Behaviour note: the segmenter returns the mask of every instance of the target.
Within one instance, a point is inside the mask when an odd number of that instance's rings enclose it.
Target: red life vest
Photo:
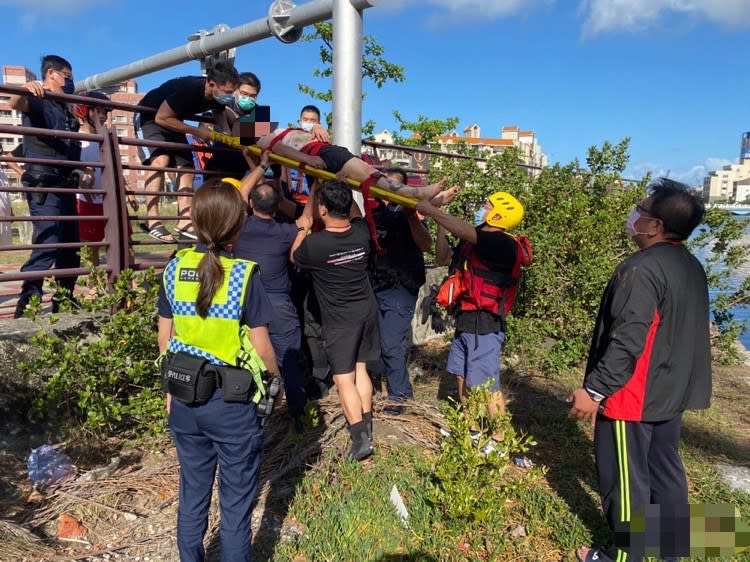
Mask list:
[[[466,263],[461,272],[461,282],[462,292],[458,303],[462,311],[470,311],[483,310],[499,316],[505,316],[511,311],[516,295],[518,282],[520,278],[522,267],[529,266],[533,258],[533,249],[527,236],[515,236],[505,233],[516,241],[516,258],[510,274],[492,271],[481,261],[478,254],[470,243],[465,242],[460,251],[459,263]]]

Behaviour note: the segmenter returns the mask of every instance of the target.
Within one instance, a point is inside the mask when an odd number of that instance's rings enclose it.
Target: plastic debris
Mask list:
[[[93,469],[85,473],[76,479],[76,482],[83,482],[96,481],[110,478],[119,467],[120,465],[120,457],[112,457],[108,465]]]
[[[76,467],[72,463],[70,458],[66,455],[58,451],[48,443],[32,450],[28,458],[28,471],[30,479],[36,484],[48,485],[57,483],[69,477],[73,476],[76,472]]]
[[[533,468],[534,464],[531,460],[525,457],[515,457],[513,460],[516,466],[528,469]]]
[[[390,499],[395,507],[398,514],[400,518],[401,524],[405,527],[407,527],[407,523],[409,516],[409,514],[403,502],[403,500],[396,486],[393,485],[390,495]]]

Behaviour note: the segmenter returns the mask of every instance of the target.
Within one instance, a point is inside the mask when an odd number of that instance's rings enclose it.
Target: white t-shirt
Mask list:
[[[100,162],[100,152],[99,143],[87,141],[83,140],[82,143],[80,160],[83,162]],[[87,200],[81,192],[76,195],[78,199],[86,199],[88,202],[96,204],[103,204],[103,194],[90,195]],[[93,188],[98,190],[102,189],[102,168],[94,168],[94,183]]]

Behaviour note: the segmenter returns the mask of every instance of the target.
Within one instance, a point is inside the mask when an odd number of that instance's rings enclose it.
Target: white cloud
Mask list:
[[[626,171],[625,176],[639,179],[651,172],[652,177],[658,177],[667,176],[671,179],[685,183],[691,186],[695,186],[702,185],[703,179],[709,173],[733,162],[727,159],[715,157],[709,157],[703,163],[697,164],[686,170],[675,170],[667,169],[661,165],[647,162],[633,165]]]
[[[50,19],[68,16],[75,16],[87,10],[96,5],[105,3],[108,0],[68,0],[64,1],[58,0],[35,0],[31,2],[27,0],[0,0],[0,7],[8,7],[17,8],[19,12],[19,19],[23,28],[27,30],[31,30],[39,23]]]
[[[578,9],[584,16],[583,35],[589,37],[613,31],[639,32],[647,29],[668,14],[679,14],[695,20],[707,20],[729,28],[739,28],[750,27],[750,1],[746,0],[582,0]]]
[[[493,20],[515,15],[528,10],[535,4],[552,4],[556,0],[381,0],[378,4],[379,8],[398,10],[412,6],[430,7],[436,9],[430,11],[427,18],[431,23],[441,24],[459,21],[476,20]]]

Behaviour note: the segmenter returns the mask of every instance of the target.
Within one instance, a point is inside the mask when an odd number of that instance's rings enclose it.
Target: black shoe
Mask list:
[[[365,423],[361,421],[348,427],[352,442],[351,450],[346,454],[346,458],[359,461],[363,460],[371,455],[373,451],[370,439],[368,438]]]
[[[22,296],[18,299],[14,315],[14,319],[23,318],[24,316],[24,311],[26,307],[30,301],[30,296]]]
[[[324,381],[317,379],[313,379],[318,392],[320,398],[326,398],[329,394],[330,390],[328,384]]]

